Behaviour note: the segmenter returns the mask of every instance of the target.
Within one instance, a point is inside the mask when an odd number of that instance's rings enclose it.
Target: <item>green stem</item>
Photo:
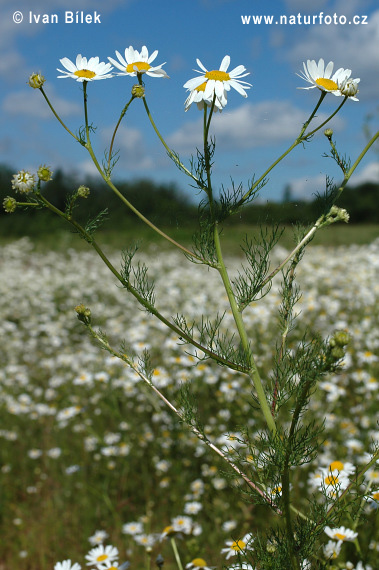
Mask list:
[[[178,167],[182,171],[191,178],[197,183],[199,182],[197,178],[187,169],[179,159],[178,155],[171,150],[168,146],[158,129],[153,119],[151,114],[146,100],[146,96],[143,97],[143,102],[147,115],[152,126],[162,144],[170,157]],[[140,85],[143,86],[142,75],[143,74],[137,73],[138,80]]]
[[[345,103],[346,102],[348,97],[345,97],[344,99],[337,109],[320,125],[315,129],[306,135],[307,138],[311,136],[316,132],[319,130],[333,118],[339,111]]]
[[[123,118],[127,111],[129,106],[131,103],[135,98],[135,96],[132,96],[129,102],[126,104],[121,113],[118,121],[114,130],[111,141],[110,146],[108,157],[108,173],[110,170],[110,165],[115,137],[120,124]]]
[[[248,338],[242,318],[232,288],[226,267],[223,258],[219,236],[217,223],[216,222],[214,233],[215,246],[219,265],[218,269],[222,279],[228,298],[235,322],[247,360],[247,364],[249,371],[248,373],[254,385],[262,411],[270,431],[274,434],[276,433],[276,425],[266,398],[262,383],[250,346]]]
[[[179,570],[183,570],[183,568],[179,554],[176,543],[174,538],[172,537],[170,540],[171,544],[174,554],[177,565],[179,569]]]
[[[63,122],[58,115],[50,102],[46,94],[43,89],[43,87],[40,87],[40,90],[54,115],[63,127],[74,139],[82,144],[79,138],[74,134],[71,131]]]
[[[213,237],[218,263],[217,268],[220,274],[226,292],[236,325],[246,357],[248,373],[254,385],[260,405],[268,426],[272,433],[276,433],[276,424],[269,407],[260,377],[250,346],[246,331],[231,284],[226,267],[224,262],[219,235],[218,224],[215,218],[212,186],[211,179],[211,168],[209,152],[208,137],[211,115],[214,109],[215,97],[214,97],[208,121],[207,120],[207,108],[205,104],[204,109],[204,129],[203,133],[204,155],[205,165],[207,177],[207,191],[213,228]]]

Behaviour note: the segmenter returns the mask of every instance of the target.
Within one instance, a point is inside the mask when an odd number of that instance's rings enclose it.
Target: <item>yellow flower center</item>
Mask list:
[[[87,79],[91,79],[96,76],[96,73],[92,71],[85,69],[81,69],[83,70],[78,70],[74,72],[74,76],[75,75],[79,77],[83,77]]]
[[[108,559],[108,555],[106,554],[101,554],[103,555],[99,555],[96,559],[96,562],[101,562]]]
[[[335,470],[341,471],[343,470],[344,464],[340,461],[335,461],[330,464],[329,469],[331,472]]]
[[[197,558],[193,560],[192,561],[193,566],[200,568],[204,568],[206,565],[205,559]]]
[[[206,91],[205,90],[207,83],[208,82],[203,82],[203,83],[196,88],[196,89],[198,92],[202,91]]]
[[[316,84],[319,85],[329,91],[337,90],[338,88],[338,84],[333,81],[329,79],[323,78],[319,78],[316,80]]]
[[[327,486],[330,485],[335,486],[337,485],[339,481],[338,477],[333,476],[331,475],[332,476],[327,476],[325,479],[325,483]]]
[[[230,76],[227,72],[217,70],[213,70],[205,73],[205,78],[208,79],[218,81],[228,81],[230,80]]]
[[[245,549],[246,545],[246,543],[241,540],[240,540],[233,542],[233,543],[231,547],[233,550],[238,551]]]
[[[340,540],[344,541],[346,537],[347,536],[339,533],[336,533],[335,536],[338,540]]]
[[[129,73],[136,71],[139,73],[145,72],[149,70],[151,66],[146,62],[135,62],[127,65],[126,70]]]

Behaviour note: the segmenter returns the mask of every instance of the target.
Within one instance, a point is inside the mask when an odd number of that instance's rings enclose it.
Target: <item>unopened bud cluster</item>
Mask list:
[[[84,304],[80,304],[75,307],[75,310],[77,314],[79,320],[85,324],[85,325],[90,324],[91,320],[91,311],[88,307],[87,309]]]
[[[52,171],[49,166],[48,168],[45,164],[44,166],[40,166],[37,172],[38,178],[42,181],[47,182],[51,180],[52,178]]]
[[[145,94],[145,89],[142,85],[136,84],[134,85],[133,86],[131,92],[133,97],[139,98],[143,98]]]
[[[346,209],[340,208],[336,206],[332,206],[330,210],[322,224],[322,226],[326,226],[336,222],[341,221],[347,223],[348,223],[350,217],[349,214]]]
[[[12,197],[8,196],[3,200],[3,207],[6,213],[13,213],[16,209],[17,205],[17,201]]]
[[[331,139],[333,134],[333,130],[331,128],[327,128],[326,130],[325,128],[324,134],[330,141]]]
[[[81,185],[77,190],[77,196],[81,198],[86,198],[88,197],[90,193],[90,189],[87,187],[83,185]]]
[[[337,360],[343,358],[345,354],[345,349],[346,345],[350,342],[350,335],[345,331],[336,331],[329,341],[329,346],[331,350],[330,352],[332,357]]]

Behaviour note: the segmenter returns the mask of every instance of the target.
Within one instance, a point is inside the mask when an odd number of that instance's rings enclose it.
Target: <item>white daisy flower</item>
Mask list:
[[[67,71],[57,68],[58,71],[65,74],[57,77],[62,78],[70,77],[80,82],[104,79],[112,77],[112,74],[109,73],[113,68],[111,64],[99,61],[99,57],[92,57],[88,60],[80,54],[77,54],[75,65],[71,60],[66,57],[60,60],[61,64],[65,67]]]
[[[119,61],[116,60],[110,57],[107,59],[115,66],[123,72],[116,75],[124,75],[135,76],[138,74],[146,74],[152,77],[164,77],[168,78],[168,76],[162,68],[165,63],[159,65],[154,67],[150,65],[155,59],[159,52],[156,50],[149,56],[146,45],[142,47],[141,52],[139,52],[131,46],[125,49],[125,58],[116,50],[115,52]]]
[[[329,560],[333,560],[337,558],[339,556],[341,549],[342,542],[338,541],[340,542],[329,541],[324,547],[323,549],[325,558]]]
[[[201,110],[204,108],[204,104],[211,106],[214,99],[209,99],[205,98],[205,90],[207,83],[205,80],[203,83],[193,90],[190,93],[185,102],[185,111],[187,111],[193,103],[196,103],[199,110]],[[215,102],[214,111],[222,111],[223,107],[219,100],[216,97]]]
[[[207,566],[207,564],[205,560],[201,558],[196,558],[186,565],[186,569],[191,570],[189,569],[197,570],[211,570],[211,567]]]
[[[54,570],[81,570],[81,566],[77,563],[72,564],[71,561],[72,560],[64,560],[66,561],[56,563],[54,567]]]
[[[118,549],[110,545],[104,547],[103,545],[99,545],[91,550],[85,557],[87,561],[86,565],[97,565],[104,564],[109,561],[112,562],[118,558]]]
[[[228,559],[232,556],[238,555],[247,550],[251,550],[254,539],[252,534],[248,533],[241,539],[234,541],[225,541],[226,548],[221,549],[221,553],[226,555],[226,559]]]
[[[98,530],[88,539],[91,545],[96,546],[94,545],[102,544],[107,537],[109,536],[107,532],[103,530]]]
[[[15,174],[14,174],[11,182],[12,186],[12,189],[17,191],[21,193],[28,193],[33,190],[36,182],[35,176],[27,171],[22,170]]]
[[[353,541],[358,535],[358,533],[342,526],[341,527],[332,529],[327,525],[324,530],[324,531],[328,536],[334,540],[344,542],[349,541]]]
[[[340,85],[351,76],[351,70],[340,68],[332,75],[334,64],[333,62],[329,62],[325,68],[324,60],[321,58],[317,64],[315,60],[307,60],[307,64],[303,63],[304,71],[297,75],[312,85],[309,87],[300,87],[300,89],[310,89],[317,88],[323,91],[332,93],[337,96],[341,96]]]
[[[202,71],[194,70],[201,75],[191,79],[184,84],[184,88],[192,92],[197,91],[194,95],[190,94],[185,103],[185,110],[187,110],[193,102],[211,104],[215,94],[215,106],[220,110],[226,106],[227,102],[227,93],[232,87],[245,98],[248,96],[245,90],[250,88],[252,85],[240,79],[250,73],[243,73],[247,70],[244,66],[240,65],[229,72],[227,70],[230,64],[230,56],[226,55],[222,61],[219,70],[208,71],[203,65],[199,59],[196,60]]]
[[[97,566],[97,570],[118,570],[119,568],[119,563],[114,561],[108,561],[104,563],[106,564],[100,564]]]

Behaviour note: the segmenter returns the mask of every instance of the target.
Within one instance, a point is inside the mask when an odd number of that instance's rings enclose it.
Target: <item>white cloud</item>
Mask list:
[[[25,90],[11,93],[4,98],[2,105],[2,110],[8,114],[13,115],[27,115],[34,118],[45,119],[54,118],[53,114],[47,104],[45,100],[41,94],[29,87]],[[49,98],[54,101],[54,108],[60,117],[64,117],[81,114],[83,108],[78,104],[63,99],[54,93],[54,90],[51,86],[49,93]]]
[[[117,132],[113,150],[115,151],[119,150],[119,160],[118,167],[127,168],[131,170],[151,170],[155,165],[145,145],[142,133],[137,129],[121,125]],[[102,138],[105,144],[109,145],[113,132],[114,127],[109,127],[102,130]]]
[[[30,0],[17,0],[16,3],[9,0],[0,0],[0,49],[1,53],[0,68],[1,75],[5,80],[14,82],[28,75],[30,71],[27,67],[25,60],[17,48],[17,41],[19,37],[24,37],[34,36],[44,31],[45,25],[40,22],[31,24],[28,22],[29,16],[29,11],[39,15],[56,13],[63,18],[64,11],[69,10],[74,12],[82,10],[86,11],[90,13],[96,10],[101,14],[110,12],[121,6],[124,7],[136,0],[107,0],[107,3],[102,0],[76,0],[73,7],[65,0],[34,0],[31,6]],[[23,16],[23,21],[18,24],[13,21],[13,15],[17,11],[21,12]]]
[[[366,165],[360,169],[359,166],[352,176],[351,179],[350,185],[355,186],[359,185],[366,182],[370,182],[379,184],[379,162],[371,162]]]
[[[286,101],[267,101],[255,104],[247,103],[229,112],[225,111],[220,115],[214,117],[212,125],[212,134],[216,136],[216,143],[218,148],[230,150],[246,149],[271,145],[287,140],[295,139],[307,117],[303,110],[296,107],[291,103]],[[193,152],[196,147],[200,147],[202,143],[202,118],[195,121],[186,123],[179,129],[168,137],[168,144],[175,150],[179,152]],[[335,130],[340,129],[343,123],[341,119],[335,118],[333,124]],[[324,114],[320,113],[317,118],[318,124],[328,117]]]
[[[297,178],[289,180],[289,185],[291,189],[291,194],[294,199],[303,200],[313,200],[316,194],[323,194],[326,188],[326,174],[320,174],[316,176]],[[348,185],[353,188],[366,182],[374,182],[379,183],[379,162],[370,162],[361,169],[357,168],[357,175],[355,172],[351,178]]]

